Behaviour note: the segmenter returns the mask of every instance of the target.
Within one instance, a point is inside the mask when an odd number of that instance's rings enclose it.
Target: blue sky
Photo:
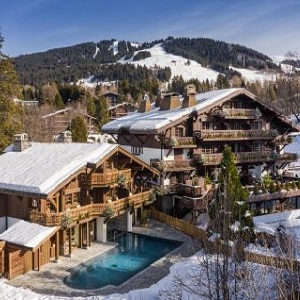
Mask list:
[[[269,55],[284,55],[288,50],[300,52],[300,0],[166,0],[25,0],[0,0],[0,22],[1,32],[5,39],[2,51],[10,56],[43,51],[54,48],[68,46],[89,41],[96,42],[105,39],[127,40],[140,42],[151,41],[169,36],[180,37],[206,37],[247,46]]]

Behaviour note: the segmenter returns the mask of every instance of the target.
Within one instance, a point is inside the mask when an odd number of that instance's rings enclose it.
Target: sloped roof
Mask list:
[[[196,95],[197,105],[187,108],[183,108],[179,107],[171,110],[167,110],[161,111],[159,107],[155,108],[148,112],[142,113],[136,112],[123,117],[113,121],[106,124],[102,127],[102,131],[108,133],[117,133],[123,130],[127,131],[131,133],[156,133],[159,129],[164,127],[184,117],[189,115],[193,111],[198,111],[224,98],[229,96],[235,92],[243,89],[228,89],[224,90],[217,90],[204,93],[200,93]]]
[[[255,95],[243,88],[231,88],[229,89],[217,90],[196,94],[196,100],[197,104],[195,106],[184,108],[179,107],[174,109],[161,111],[159,107],[154,108],[150,111],[143,113],[136,112],[128,114],[128,115],[105,124],[102,128],[102,132],[113,134],[124,132],[134,134],[155,134],[169,126],[173,126],[175,122],[183,120],[189,117],[190,114],[195,110],[197,113],[206,111],[210,109],[215,105],[219,105],[233,97],[240,95],[245,95],[265,108],[277,114],[278,119],[290,126],[295,130],[299,132],[300,128],[291,123],[288,119],[281,115],[270,107],[266,107],[264,103],[258,100]]]
[[[60,227],[48,227],[28,222],[21,220],[19,220],[0,235],[0,239],[13,244],[24,247],[28,248],[33,249],[37,247],[43,243],[47,238],[52,236]]]
[[[6,153],[0,156],[0,191],[11,192],[22,194],[24,193],[38,195],[46,195],[55,189],[59,184],[84,167],[89,163],[97,163],[105,156],[118,147],[118,144],[105,144],[107,143],[95,144],[67,143],[32,143],[32,146],[20,152],[13,152],[11,146],[6,149]]]

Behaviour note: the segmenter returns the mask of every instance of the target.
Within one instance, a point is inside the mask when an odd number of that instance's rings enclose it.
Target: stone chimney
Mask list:
[[[56,139],[56,142],[59,143],[72,143],[72,135],[71,131],[64,131],[60,133],[59,134]]]
[[[178,93],[168,93],[170,94],[165,94],[165,95],[161,102],[160,106],[160,110],[171,110],[173,109],[181,106],[181,102],[180,102]]]
[[[139,111],[138,112],[142,113],[150,111],[152,108],[149,97],[147,94],[145,94],[141,102],[139,107]]]
[[[182,108],[185,108],[195,106],[197,104],[196,97],[196,90],[195,85],[191,84],[190,84],[186,86],[184,92],[184,100],[182,102]]]
[[[30,147],[31,146],[31,142],[29,141],[28,136],[26,133],[22,133],[20,134],[16,134],[14,137],[14,141],[13,148],[12,150],[17,152],[21,152],[26,149]]]

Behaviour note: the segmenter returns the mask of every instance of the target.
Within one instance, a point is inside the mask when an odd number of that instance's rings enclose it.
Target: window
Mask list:
[[[210,123],[208,122],[202,122],[202,128],[203,130],[207,130],[210,129]]]
[[[139,146],[131,146],[131,152],[136,155],[139,155],[143,154],[143,147],[141,146],[137,147]]]
[[[78,197],[79,199],[78,195],[79,197],[78,193],[74,193],[73,196],[73,203],[77,203],[78,201]]]
[[[184,135],[184,128],[182,127],[176,127],[175,130],[175,136],[178,137],[183,137]]]
[[[214,149],[213,145],[203,145],[202,152],[205,154],[210,154],[214,153]]]
[[[66,194],[65,197],[65,204],[67,205],[71,205],[72,203],[72,194]]]
[[[263,151],[262,150],[262,143],[260,142],[254,142],[253,145],[253,152]]]
[[[256,122],[252,123],[252,129],[255,130],[262,130],[262,122]]]

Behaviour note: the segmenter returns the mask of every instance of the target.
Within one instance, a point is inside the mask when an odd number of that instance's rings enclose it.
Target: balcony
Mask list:
[[[127,169],[123,170],[119,170],[103,173],[95,173],[88,175],[90,174],[82,174],[81,177],[81,182],[86,185],[90,187],[96,187],[107,186],[111,185],[118,184],[121,179],[123,181],[121,182],[126,182],[130,180],[131,180],[131,169]]]
[[[270,140],[274,139],[277,135],[277,131],[275,130],[202,130],[200,133],[199,138],[203,140],[204,141],[220,141],[241,140]]]
[[[204,189],[200,186],[195,186],[184,184],[178,184],[177,187],[177,193],[182,196],[185,196],[195,198],[200,197],[203,195]]]
[[[248,201],[249,203],[253,203],[265,201],[277,200],[281,200],[292,197],[300,196],[300,190],[296,189],[292,190],[288,190],[290,191],[284,190],[279,191],[272,193],[267,193],[259,194],[255,195],[253,194],[249,196]]]
[[[261,112],[259,110],[255,109],[237,109],[223,108],[222,110],[225,119],[256,119],[260,117],[261,116]]]
[[[287,153],[281,154],[275,153],[271,151],[261,151],[257,152],[245,152],[233,153],[235,157],[235,163],[252,163],[267,162],[271,161],[285,163],[291,162],[297,160],[298,157],[296,153]],[[223,154],[221,153],[213,153],[211,154],[206,154],[194,155],[193,159],[196,163],[200,163],[204,165],[216,165],[220,164]]]
[[[174,137],[170,138],[165,138],[164,143],[165,147],[170,148],[196,148],[197,146],[195,137]]]
[[[178,171],[194,170],[195,168],[192,161],[190,160],[180,160],[178,161],[153,161],[151,164],[151,166],[161,171],[167,172]]]
[[[148,201],[150,193],[150,191],[145,191],[119,200],[108,203],[97,203],[91,204],[84,206],[75,208],[68,211],[56,213],[42,213],[34,211],[30,212],[30,220],[31,222],[46,226],[64,226],[67,217],[69,221],[69,225],[71,226],[85,222],[96,217],[106,217],[105,212],[108,208],[112,210],[115,215],[123,212],[130,207],[132,208],[139,206]]]

